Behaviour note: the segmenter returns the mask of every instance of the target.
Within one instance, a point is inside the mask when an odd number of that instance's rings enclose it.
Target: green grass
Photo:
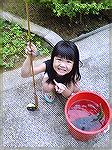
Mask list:
[[[9,22],[2,19],[0,19],[0,30],[2,34],[0,40],[0,46],[1,44],[0,51],[0,67],[6,69],[11,69],[16,67],[20,65],[24,61],[25,57],[25,49],[28,38],[28,36],[27,31],[26,31],[19,26],[18,24],[12,23]],[[35,34],[31,34],[32,41],[38,48],[39,53],[41,56],[45,56],[49,54],[51,52],[52,48],[42,39],[36,35]]]

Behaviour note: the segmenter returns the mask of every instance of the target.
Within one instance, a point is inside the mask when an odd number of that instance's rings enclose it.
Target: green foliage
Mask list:
[[[2,31],[3,33],[2,26],[3,24],[0,20],[0,67],[3,63],[2,50]]]
[[[97,3],[93,2],[91,4],[86,2],[87,3],[82,3],[74,1],[75,0],[71,0],[66,4],[54,3],[53,10],[53,11],[57,16],[66,15],[70,17],[70,18],[74,16],[76,16],[77,13],[84,14],[98,14],[101,10],[106,9],[110,8],[109,7],[108,4],[104,3],[106,4],[101,3]]]
[[[107,5],[111,10],[112,8],[112,1],[110,0],[101,0],[101,2],[105,5]]]
[[[47,7],[50,7],[54,14],[56,14],[58,16],[65,16],[65,15],[70,17],[71,18],[75,16],[76,16],[77,13],[84,14],[97,14],[102,10],[111,9],[112,7],[112,2],[109,0],[31,0],[31,2],[35,2],[42,5],[42,4],[46,4]]]
[[[28,35],[26,31],[21,28],[18,24],[10,23],[1,19],[0,20],[0,30],[3,31],[2,34],[0,41],[1,41],[0,54],[0,67],[8,68],[12,68],[16,66],[16,63],[20,61],[21,58],[25,57],[25,53],[24,49],[25,49],[28,37]],[[44,41],[37,36],[38,35],[32,34],[31,33],[31,38],[33,43],[38,47],[38,51],[42,54],[40,55],[48,55],[50,53],[51,49],[44,47]]]
[[[23,51],[26,41],[25,43],[24,37],[25,35],[20,27],[21,26],[19,26],[16,24],[11,24],[5,21],[1,20],[0,21],[1,21],[3,26],[2,26],[3,28],[2,39],[3,37],[2,42],[2,52],[1,54],[3,58],[3,64],[0,64],[6,68],[10,68],[14,67],[15,60],[18,59],[23,55]]]

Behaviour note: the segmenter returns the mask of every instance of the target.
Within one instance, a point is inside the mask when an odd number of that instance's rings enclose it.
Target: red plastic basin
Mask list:
[[[65,114],[67,122],[68,128],[69,131],[72,136],[76,139],[82,141],[86,141],[90,140],[94,138],[108,128],[109,125],[111,120],[112,114],[109,104],[100,94],[94,92],[88,91],[83,91],[79,92],[75,94],[68,98],[68,99],[65,106]],[[99,105],[100,105],[101,103],[102,107],[105,117],[105,123],[102,128],[98,129],[100,130],[84,131],[78,128],[72,124],[68,114],[68,112],[75,102],[82,100],[84,100],[85,99],[89,101],[91,101]],[[81,116],[77,116],[80,117],[84,117],[82,113]]]

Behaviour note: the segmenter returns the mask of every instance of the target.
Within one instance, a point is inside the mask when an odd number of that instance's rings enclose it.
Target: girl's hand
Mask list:
[[[55,84],[55,89],[57,93],[63,93],[64,89],[65,91],[67,87],[63,84],[61,83],[56,82],[55,79],[53,80]]]
[[[25,50],[26,54],[30,56],[31,58],[32,56],[33,61],[37,55],[37,49],[36,47],[32,42],[30,46],[30,42],[28,42]]]

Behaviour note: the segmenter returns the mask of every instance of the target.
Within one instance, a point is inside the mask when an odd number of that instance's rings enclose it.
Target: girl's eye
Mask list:
[[[67,59],[67,63],[72,63],[72,61],[68,60]]]
[[[57,58],[56,60],[61,61],[61,58]]]

